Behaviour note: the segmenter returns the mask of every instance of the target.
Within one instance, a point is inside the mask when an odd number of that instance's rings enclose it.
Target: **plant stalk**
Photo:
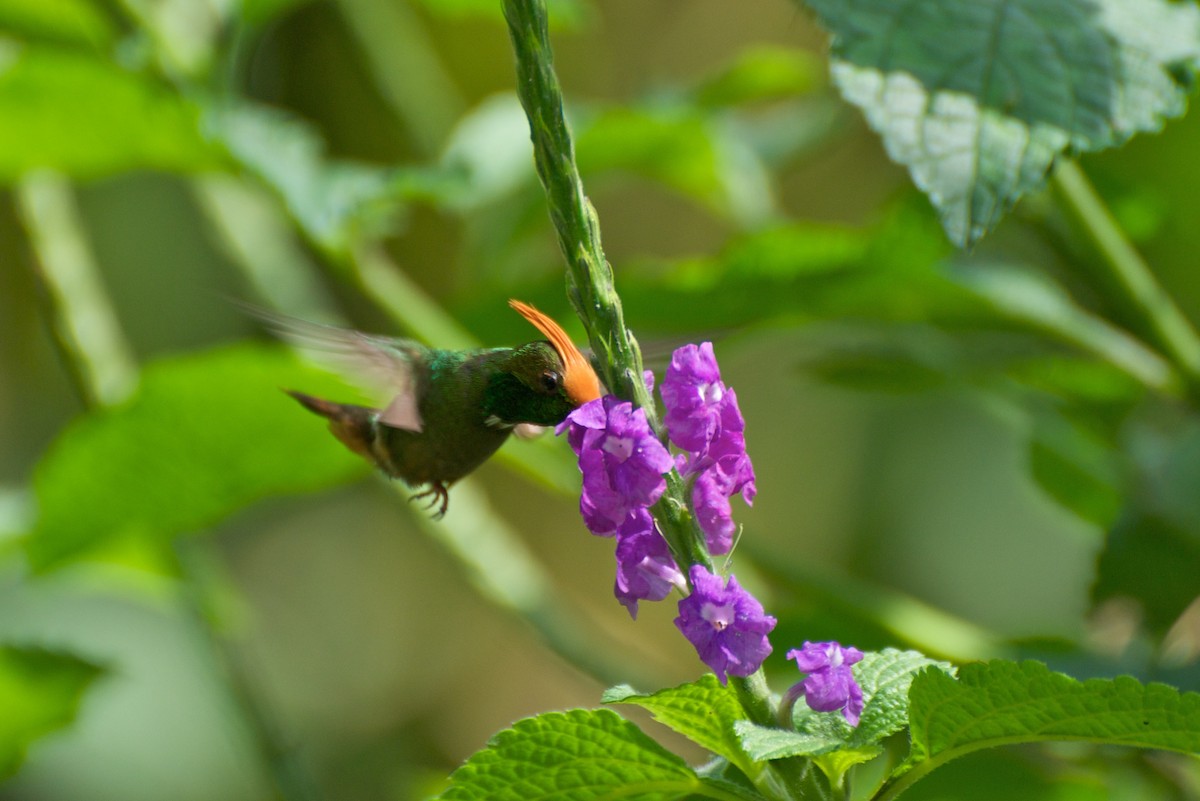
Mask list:
[[[1097,258],[1086,265],[1101,279],[1099,289],[1118,294],[1113,300],[1135,317],[1134,321],[1141,332],[1175,367],[1183,378],[1190,398],[1200,398],[1200,335],[1158,280],[1124,233],[1081,167],[1075,161],[1064,161],[1057,166],[1052,177],[1052,184],[1064,210],[1094,248]]]

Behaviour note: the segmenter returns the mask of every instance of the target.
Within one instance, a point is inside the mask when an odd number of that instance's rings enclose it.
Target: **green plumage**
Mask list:
[[[400,389],[386,409],[336,403],[294,392],[290,393],[307,408],[329,419],[331,431],[351,449],[376,464],[384,473],[426,490],[414,497],[432,497],[431,505],[440,504],[437,516],[443,515],[448,504],[447,487],[473,471],[496,451],[519,424],[556,425],[575,407],[563,389],[563,363],[551,344],[542,340],[515,349],[505,348],[464,351],[430,349],[408,340],[387,340],[344,331],[347,346],[335,349],[389,378],[379,383]],[[322,334],[325,341],[331,339],[328,330]]]

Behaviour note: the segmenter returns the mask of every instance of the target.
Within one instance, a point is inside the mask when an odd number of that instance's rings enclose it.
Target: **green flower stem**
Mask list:
[[[568,268],[568,294],[587,329],[602,372],[601,379],[615,395],[632,400],[644,409],[648,420],[656,431],[660,428],[652,398],[642,379],[643,366],[640,350],[624,322],[621,304],[615,290],[612,270],[603,252],[597,215],[585,194],[575,161],[573,144],[563,111],[563,94],[553,67],[544,0],[504,0],[503,7],[516,55],[517,91],[529,120],[537,171],[547,194],[551,215]]]
[[[1052,184],[1063,207],[1074,223],[1089,240],[1098,258],[1086,264],[1100,279],[1098,289],[1117,294],[1112,300],[1134,315],[1143,335],[1166,356],[1184,378],[1190,398],[1200,398],[1200,338],[1191,323],[1159,283],[1151,270],[1129,241],[1080,166],[1071,160],[1058,164],[1052,178]]]
[[[603,252],[597,215],[585,193],[575,160],[573,142],[564,114],[562,91],[554,69],[544,0],[504,0],[503,6],[516,56],[517,92],[530,124],[536,167],[547,196],[550,213],[568,269],[568,293],[587,330],[604,382],[610,391],[642,408],[652,429],[663,436],[654,401],[644,382],[641,351],[625,324],[620,300],[615,290],[613,272]],[[652,510],[671,549],[681,562],[702,564],[712,570],[711,559],[698,544],[701,540],[687,510],[682,481],[673,472],[667,491]]]
[[[661,436],[662,432],[653,400],[643,380],[643,365],[639,346],[626,327],[611,268],[603,252],[597,214],[586,196],[575,160],[573,143],[564,115],[562,90],[554,70],[544,0],[502,0],[516,57],[517,91],[529,121],[537,171],[546,193],[551,216],[567,266],[568,293],[588,332],[593,351],[597,354],[602,380],[614,394],[630,400],[645,410],[647,422]],[[685,484],[674,470],[668,477],[668,489],[652,510],[674,554],[691,564],[702,564],[712,570],[711,559],[700,544],[703,540],[687,510]],[[775,719],[769,692],[761,671],[746,679],[730,678],[751,720],[770,726]],[[798,777],[784,776],[784,783],[795,788]]]

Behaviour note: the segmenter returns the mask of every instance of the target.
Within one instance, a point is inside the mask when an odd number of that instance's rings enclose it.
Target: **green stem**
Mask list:
[[[643,362],[637,342],[626,327],[611,268],[604,254],[596,211],[586,196],[576,163],[571,135],[565,118],[562,90],[554,69],[544,0],[502,0],[516,57],[517,91],[529,121],[536,167],[547,197],[550,213],[567,266],[568,294],[588,332],[605,383],[615,395],[631,400],[645,411],[647,421],[661,437],[662,432],[653,400],[643,380]],[[677,558],[689,564],[702,564],[712,570],[711,559],[700,544],[703,540],[688,512],[684,481],[672,470],[666,492],[653,509],[656,519]],[[770,694],[761,670],[747,679],[732,679],[749,717],[766,727],[775,723]],[[780,771],[782,783],[794,788],[802,777],[785,775],[794,765]],[[773,775],[779,768],[770,765],[766,770]]]
[[[587,330],[604,382],[610,391],[642,408],[652,429],[663,436],[654,401],[644,382],[641,350],[625,324],[621,304],[615,288],[612,269],[603,252],[597,215],[585,193],[575,160],[573,142],[564,114],[562,90],[554,70],[544,0],[504,0],[503,7],[516,57],[517,91],[530,125],[536,167],[547,197],[549,210],[568,269],[568,293]],[[667,490],[652,511],[675,557],[686,564],[702,564],[712,570],[711,558],[694,544],[701,541],[687,508],[682,481],[673,472]]]
[[[1063,207],[1091,243],[1098,258],[1084,265],[1097,274],[1099,289],[1115,293],[1113,300],[1133,315],[1135,324],[1155,347],[1159,349],[1183,376],[1192,397],[1200,396],[1200,338],[1191,323],[1159,283],[1151,270],[1129,241],[1080,166],[1074,161],[1064,161],[1056,169],[1051,180]]]

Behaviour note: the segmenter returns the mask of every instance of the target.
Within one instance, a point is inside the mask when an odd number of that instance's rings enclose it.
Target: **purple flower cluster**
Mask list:
[[[710,342],[698,345],[687,345],[675,351],[660,390],[666,410],[665,420],[671,442],[684,451],[676,459],[681,476],[693,477],[692,504],[699,527],[704,532],[709,552],[715,555],[730,552],[735,530],[729,498],[740,493],[747,504],[751,504],[756,493],[755,475],[745,447],[744,423],[734,391],[723,384]]]
[[[661,388],[669,440],[682,451],[674,458],[649,428],[644,411],[610,395],[577,407],[556,430],[567,435],[584,477],[580,511],[589,530],[598,535],[617,537],[615,595],[636,619],[639,600],[663,600],[674,587],[686,592],[688,586],[649,510],[666,489],[664,475],[674,466],[692,483],[692,510],[711,554],[725,554],[731,549],[735,530],[729,498],[739,493],[750,504],[756,492],[754,471],[745,449],[744,424],[734,392],[723,384],[710,342],[682,347],[675,352]],[[764,614],[761,604],[729,577],[728,584],[702,566],[692,565],[689,574],[692,594],[680,601],[676,625],[695,646],[702,660],[725,682],[728,674],[745,677],[756,671],[771,649],[767,636],[776,620]],[[653,389],[653,374],[646,373],[647,388]]]
[[[801,649],[793,649],[786,654],[787,659],[795,659],[800,672],[809,674],[790,690],[784,700],[784,706],[788,708],[802,695],[811,709],[820,712],[840,711],[851,726],[856,726],[860,719],[864,704],[862,691],[854,677],[851,666],[863,659],[863,653],[854,647],[844,647],[836,642],[822,642],[814,643],[806,641]]]
[[[580,511],[589,530],[598,535],[617,537],[617,574],[614,594],[636,620],[638,600],[663,600],[675,586],[685,586],[684,579],[648,509],[662,495],[666,485],[664,475],[675,464],[670,453],[650,429],[643,410],[610,395],[592,401],[574,410],[558,428],[557,433],[567,432],[568,442],[578,457],[583,477]]]

